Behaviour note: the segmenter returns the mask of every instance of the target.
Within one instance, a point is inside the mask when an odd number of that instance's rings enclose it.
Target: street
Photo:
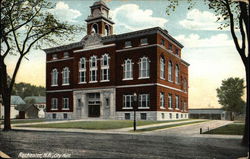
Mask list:
[[[16,158],[21,153],[31,153],[35,154],[40,153],[65,154],[71,154],[67,157],[80,158],[150,158],[154,159],[159,158],[183,158],[211,159],[215,158],[218,159],[222,158],[229,159],[234,159],[240,157],[246,156],[247,148],[241,147],[240,144],[241,138],[237,137],[231,138],[220,138],[192,136],[175,136],[164,134],[166,135],[161,136],[146,134],[145,135],[139,134],[115,134],[93,133],[49,132],[18,130],[19,131],[0,132],[0,144],[1,142],[0,150],[12,157]]]

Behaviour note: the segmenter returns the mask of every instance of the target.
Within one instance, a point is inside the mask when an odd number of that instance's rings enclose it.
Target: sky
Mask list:
[[[176,10],[169,15],[166,14],[166,8],[169,3],[165,0],[138,0],[134,1],[130,0],[104,0],[110,9],[110,15],[115,23],[114,28],[114,33],[117,34],[158,26],[169,31],[170,36],[171,35],[184,45],[182,52],[182,58],[190,64],[189,69],[189,108],[216,108],[221,107],[216,96],[216,88],[220,87],[221,81],[231,77],[236,77],[245,78],[244,67],[234,45],[229,29],[219,30],[220,22],[216,22],[216,17],[211,9],[210,11],[207,6],[198,1],[192,9],[188,10],[188,4],[181,0]],[[81,25],[86,25],[85,20],[90,13],[90,7],[95,1],[93,0],[53,0],[55,7],[49,11],[62,21],[66,21],[72,24]],[[45,52],[41,50],[33,50],[28,54],[28,60],[24,60],[18,73],[16,82],[25,82],[37,85],[45,86],[45,82],[46,78],[45,73]],[[12,74],[16,61],[16,57],[9,56],[7,60],[9,74]],[[87,34],[84,31],[80,34],[76,34],[73,41],[66,41],[61,45],[79,41]]]

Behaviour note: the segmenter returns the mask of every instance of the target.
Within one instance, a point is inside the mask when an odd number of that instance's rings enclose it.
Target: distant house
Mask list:
[[[19,96],[12,95],[11,98],[11,112],[10,117],[11,119],[18,118],[19,114],[19,111],[16,109],[18,105],[22,104],[26,104],[24,100]],[[4,116],[4,108],[5,107],[1,106],[1,117],[3,120]]]
[[[189,118],[198,119],[205,119],[222,120],[227,120],[231,119],[229,117],[229,113],[220,108],[206,108],[194,109],[190,108],[189,111]]]
[[[46,97],[42,96],[28,96],[24,98],[24,100],[26,103],[33,104],[38,110],[38,118],[43,118],[45,117],[46,105]],[[26,108],[28,106],[27,104]]]
[[[20,119],[31,118],[38,118],[39,109],[33,104],[22,104],[17,106],[17,110],[19,111],[19,117]]]

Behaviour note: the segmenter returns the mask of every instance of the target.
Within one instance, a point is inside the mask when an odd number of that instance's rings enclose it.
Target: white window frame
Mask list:
[[[123,109],[132,109],[133,107],[132,108],[133,100],[133,95],[129,94],[125,95],[123,95]],[[127,105],[127,101],[129,104],[130,105]]]
[[[140,39],[140,44],[143,45],[147,45],[148,43],[148,39],[147,38],[144,38]]]
[[[87,58],[83,57],[81,59],[80,57],[79,66],[79,82],[80,84],[85,83],[86,83],[86,59]]]
[[[145,109],[149,109],[150,107],[150,95],[148,94],[139,94],[139,100],[138,98],[139,106],[138,108],[141,109],[139,108]],[[146,104],[147,105],[143,105],[144,101]]]
[[[165,101],[164,92],[160,92],[160,107],[161,109],[165,109]]]
[[[58,110],[58,99],[56,98],[51,98],[51,110]]]
[[[89,64],[90,68],[90,82],[88,83],[96,83],[97,81],[97,68],[98,70],[97,65],[97,57],[96,56],[92,56],[91,55]],[[92,66],[93,62],[95,62],[95,66]],[[95,80],[92,78],[95,77]]]
[[[102,57],[101,64],[101,82],[106,82],[110,81],[110,68],[109,66],[110,58],[108,54],[104,54]],[[106,60],[106,65],[105,63]],[[106,75],[105,73],[106,70]]]
[[[172,72],[173,74],[173,65],[172,61],[169,61],[168,64],[168,80],[169,82],[173,82],[173,77]]]
[[[130,41],[125,41],[124,46],[124,48],[131,48],[132,46],[132,42]]]
[[[52,70],[51,75],[51,86],[58,86],[58,72],[56,68]]]
[[[160,59],[160,78],[164,80],[165,78],[165,60],[162,56]]]
[[[179,104],[179,96],[177,94],[175,97],[175,109],[179,110],[180,107],[179,106],[180,102]]]
[[[70,71],[68,67],[64,67],[66,68],[63,68],[62,75],[62,79],[63,77],[62,82],[63,87],[65,85],[69,85],[69,77]]]
[[[123,68],[124,72],[123,70],[123,80],[133,80],[133,64],[131,59],[126,59],[128,60],[125,60]]]
[[[146,57],[142,57],[141,59],[140,57],[139,66],[139,79],[151,78],[150,77],[150,64],[149,64],[150,62],[148,58]]]
[[[69,110],[69,98],[63,98],[62,102],[63,104],[63,105],[62,109],[65,110]]]
[[[176,64],[175,67],[175,83],[178,84],[180,83],[180,69],[178,64]]]
[[[173,109],[172,100],[172,94],[168,94],[168,107],[169,109]]]

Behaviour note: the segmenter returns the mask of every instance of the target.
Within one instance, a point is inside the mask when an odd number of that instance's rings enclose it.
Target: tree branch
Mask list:
[[[234,18],[232,13],[231,10],[228,0],[226,0],[226,7],[229,15],[230,23],[230,28],[233,40],[235,44],[237,50],[240,55],[245,67],[247,67],[247,59],[245,53],[243,52],[242,51],[239,45],[237,36],[236,36],[234,28]]]

